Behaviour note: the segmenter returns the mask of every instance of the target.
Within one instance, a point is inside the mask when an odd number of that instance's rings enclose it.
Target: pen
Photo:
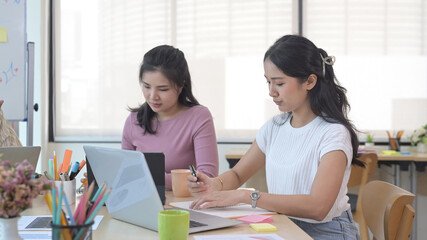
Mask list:
[[[200,183],[197,177],[195,169],[193,165],[190,165],[189,167],[192,175],[197,178],[196,183],[199,184],[200,184]]]
[[[70,176],[70,180],[73,180],[75,177],[78,171],[79,165],[80,165],[78,161],[76,161],[73,166]]]
[[[85,159],[84,161],[83,159],[82,162],[81,161],[77,171],[75,175],[77,175],[85,165],[86,163]]]
[[[49,173],[46,171],[44,171],[44,174],[48,180],[53,180]]]
[[[67,172],[65,172],[64,175],[65,181],[70,181],[70,178]]]
[[[65,173],[60,173],[60,180],[62,181],[66,181],[64,174]]]
[[[86,163],[85,159],[84,161],[83,159],[79,166],[78,171],[80,171]]]

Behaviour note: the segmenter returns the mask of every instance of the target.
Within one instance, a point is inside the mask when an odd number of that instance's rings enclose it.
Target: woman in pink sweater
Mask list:
[[[213,177],[218,175],[218,156],[215,131],[212,116],[207,108],[200,105],[192,93],[191,86],[191,79],[186,59],[182,51],[171,46],[162,45],[152,49],[145,54],[139,73],[139,82],[142,88],[142,92],[146,102],[136,108],[130,108],[131,112],[126,121],[123,129],[122,144],[123,149],[145,152],[163,152],[165,156],[165,180],[167,190],[171,189],[171,169],[187,169],[192,164],[196,166],[197,170]]]

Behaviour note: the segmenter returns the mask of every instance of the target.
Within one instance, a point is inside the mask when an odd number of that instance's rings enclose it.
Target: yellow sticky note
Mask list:
[[[277,227],[269,223],[251,223],[253,224],[249,224],[249,226],[258,232],[266,232],[277,231]]]
[[[2,27],[0,27],[0,42],[7,42],[7,29]]]
[[[381,154],[386,155],[402,155],[400,153],[395,151],[396,150],[385,150],[381,151]]]

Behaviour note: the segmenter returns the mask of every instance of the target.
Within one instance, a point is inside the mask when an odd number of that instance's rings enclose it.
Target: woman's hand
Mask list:
[[[84,174],[84,177],[80,179],[81,182],[84,190],[87,191],[88,189],[88,179],[86,171]]]
[[[250,191],[246,190],[231,190],[229,191],[214,191],[204,195],[194,201],[190,206],[191,209],[204,209],[214,207],[220,207],[233,206],[243,202],[245,202],[245,200],[249,201],[250,197]]]
[[[196,174],[197,178],[191,175],[187,176],[187,184],[188,188],[192,195],[192,196],[199,197],[211,192],[215,190],[215,178],[211,178],[204,174],[205,173],[197,172]]]
[[[84,176],[84,177],[80,179],[81,183],[85,183],[87,180],[87,174],[85,171]]]

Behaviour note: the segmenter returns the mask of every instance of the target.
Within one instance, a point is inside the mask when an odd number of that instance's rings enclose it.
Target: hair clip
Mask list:
[[[333,63],[334,65],[336,58],[335,60],[335,56],[328,56],[324,58],[322,55],[323,54],[320,54],[322,61],[323,73],[323,77],[325,77],[325,64],[332,66],[333,66]]]

